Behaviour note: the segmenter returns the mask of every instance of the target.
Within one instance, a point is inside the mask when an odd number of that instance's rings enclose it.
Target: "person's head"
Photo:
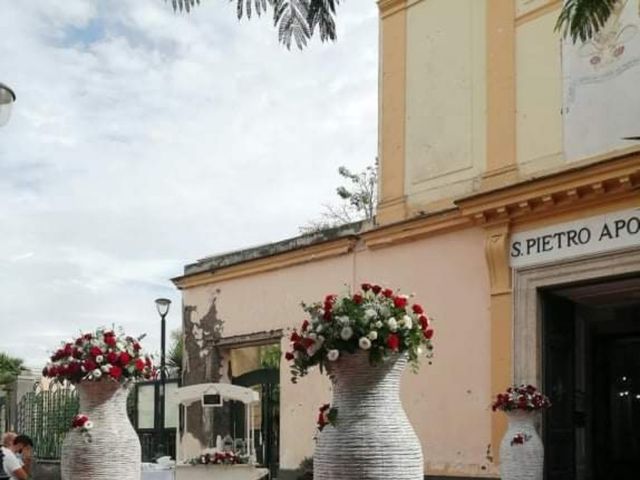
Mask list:
[[[26,435],[17,435],[13,441],[13,451],[18,453],[22,452],[23,448],[28,447],[33,447],[33,443],[30,437]]]
[[[12,448],[14,440],[17,436],[15,432],[7,432],[3,435],[2,440],[2,446],[6,447],[7,448]]]

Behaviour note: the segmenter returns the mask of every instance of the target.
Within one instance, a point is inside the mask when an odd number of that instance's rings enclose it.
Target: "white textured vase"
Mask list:
[[[87,415],[94,427],[89,431],[91,441],[78,429],[73,429],[67,433],[62,447],[61,462],[62,480],[141,480],[141,448],[139,439],[127,416],[126,405],[129,389],[114,381],[106,380],[91,382],[83,382],[78,385],[80,413]]]
[[[421,445],[402,407],[399,395],[400,378],[407,362],[406,357],[397,356],[384,363],[374,366],[370,365],[368,353],[361,352],[354,354],[345,353],[329,368],[333,386],[333,397],[331,406],[338,409],[336,426],[327,425],[318,436],[314,457],[314,480],[423,480],[423,458]]]
[[[542,442],[535,428],[534,423],[537,413],[518,410],[505,413],[509,420],[508,428],[500,446],[500,471],[502,480],[543,480],[544,450]],[[513,439],[520,434],[525,439],[523,444],[513,443]]]

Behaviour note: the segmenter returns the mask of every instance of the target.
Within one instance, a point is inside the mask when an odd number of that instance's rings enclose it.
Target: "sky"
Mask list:
[[[378,24],[375,1],[347,1],[339,7],[338,43],[323,44],[315,40],[304,52],[282,48],[269,18],[238,22],[233,5],[224,0],[206,0],[190,14],[176,14],[164,0],[30,0],[26,2],[4,2],[0,16],[0,81],[13,87],[18,97],[9,123],[0,129],[0,350],[24,359],[27,365],[39,370],[60,341],[97,326],[122,326],[129,335],[147,334],[144,345],[150,352],[159,352],[160,324],[153,299],[168,296],[175,303],[167,318],[169,331],[180,327],[180,295],[168,279],[180,275],[184,265],[209,255],[297,236],[299,226],[318,217],[325,203],[333,201],[340,178],[336,171],[342,164],[356,171],[374,163],[377,147]]]

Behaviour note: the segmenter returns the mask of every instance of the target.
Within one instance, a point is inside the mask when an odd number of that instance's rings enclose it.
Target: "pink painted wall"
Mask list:
[[[402,395],[405,408],[422,442],[426,468],[462,474],[482,474],[489,465],[486,455],[490,439],[490,348],[489,283],[484,251],[485,234],[481,229],[471,229],[372,251],[362,247],[349,255],[183,291],[185,304],[198,306],[194,318],[204,315],[216,289],[219,315],[226,322],[224,335],[228,336],[296,326],[304,319],[299,302],[319,300],[327,293],[341,291],[349,284],[373,281],[402,289],[406,293],[413,293],[436,320],[435,357],[431,366],[424,362],[418,375],[407,372],[403,378]],[[284,363],[281,372],[281,468],[296,468],[302,458],[312,454],[315,416],[318,406],[331,398],[329,381],[315,373],[295,385],[290,384],[288,367]],[[289,343],[282,340],[283,350]]]

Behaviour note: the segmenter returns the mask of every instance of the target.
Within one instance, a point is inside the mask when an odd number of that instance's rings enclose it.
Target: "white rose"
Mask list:
[[[102,375],[102,371],[100,369],[96,369],[92,371],[92,374],[94,378],[100,378]]]
[[[410,316],[406,315],[403,318],[404,322],[403,323],[405,328],[407,329],[411,329],[412,327],[412,320]]]
[[[391,312],[388,306],[384,305],[380,308],[380,312],[383,317],[389,316]]]
[[[382,321],[378,321],[373,325],[377,328],[382,328],[383,324]]]
[[[93,428],[93,423],[90,421],[86,421],[83,427],[83,428],[87,430],[89,430]]]
[[[368,333],[368,338],[372,341],[376,340],[378,337],[378,332],[376,331],[372,331]]]
[[[338,321],[343,324],[348,324],[350,320],[348,316],[340,316],[339,318],[338,316]]]
[[[359,340],[359,347],[364,350],[369,350],[371,347],[371,341],[366,337],[361,337]]]
[[[335,361],[338,359],[340,354],[338,350],[334,349],[332,350],[330,350],[327,354],[327,359],[330,361]]]
[[[111,369],[111,365],[110,364],[106,364],[101,367],[101,370],[106,373]]]
[[[377,312],[373,309],[367,309],[365,312],[365,317],[369,319],[375,318],[377,316]]]
[[[342,339],[346,341],[350,339],[353,335],[353,331],[351,327],[347,326],[341,330],[341,331],[340,335]]]
[[[397,329],[397,322],[395,318],[392,317],[387,320],[387,324],[389,328],[392,332],[395,332]]]
[[[104,361],[104,357],[102,355],[98,355],[96,358],[96,362],[99,363],[103,363]]]
[[[322,324],[319,324],[316,329],[315,329],[317,333],[318,333],[322,332],[324,327],[323,326]]]

